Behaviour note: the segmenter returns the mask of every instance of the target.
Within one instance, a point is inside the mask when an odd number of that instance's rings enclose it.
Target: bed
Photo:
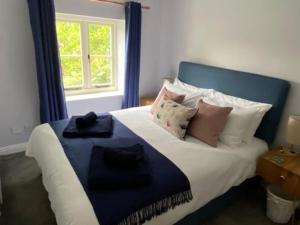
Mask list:
[[[213,148],[194,138],[188,136],[185,141],[181,141],[153,123],[149,116],[149,107],[143,107],[111,112],[112,115],[174,163],[189,179],[194,199],[188,203],[179,206],[145,223],[146,224],[189,224],[211,213],[221,205],[226,205],[227,199],[231,199],[231,194],[246,180],[255,176],[256,158],[267,150],[269,145],[273,142],[290,86],[288,82],[281,80],[267,77],[187,62],[182,62],[180,65],[178,78],[185,83],[204,88],[212,88],[223,92],[227,94],[243,98],[272,104],[273,108],[268,112],[260,126],[253,141],[238,148],[231,148],[223,144],[219,144],[218,148]],[[58,225],[99,225],[92,206],[76,175],[64,153],[60,142],[51,128],[47,123],[35,128],[28,143],[26,155],[35,158],[42,171],[44,185],[49,194],[51,205],[56,217]]]

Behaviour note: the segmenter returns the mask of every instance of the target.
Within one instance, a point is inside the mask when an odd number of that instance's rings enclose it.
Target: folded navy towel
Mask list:
[[[81,128],[77,128],[76,124],[76,120],[79,116],[73,116],[70,120],[70,121],[66,127],[63,132],[63,137],[71,138],[88,137],[109,137],[112,135],[113,129],[112,116],[110,115],[100,115],[97,119],[95,123],[88,127]]]
[[[152,180],[152,174],[151,176],[150,166],[147,160],[142,162],[136,167],[130,167],[122,168],[111,165],[104,162],[104,152],[106,151],[106,147],[94,146],[92,150],[89,169],[88,180],[88,185],[89,189],[94,190],[116,189],[143,186],[151,184]]]
[[[83,128],[88,127],[92,125],[96,122],[98,117],[97,116],[94,112],[90,112],[86,114],[87,115],[81,116],[79,117],[75,120],[77,128]]]
[[[117,167],[125,168],[128,167],[135,167],[144,162],[145,159],[143,146],[139,144],[138,144],[131,146],[127,147],[111,148],[107,147],[103,148],[103,156],[104,162],[110,165]]]

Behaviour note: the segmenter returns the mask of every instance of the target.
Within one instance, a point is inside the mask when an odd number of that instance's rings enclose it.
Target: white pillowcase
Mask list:
[[[224,129],[219,138],[222,142],[229,146],[233,146],[234,147],[238,146],[242,143],[244,139],[247,134],[249,125],[256,111],[247,109],[240,108],[235,106],[229,115],[228,118],[226,125]],[[209,104],[218,106],[223,107],[232,107],[232,106],[215,98],[211,97],[206,97],[202,100]]]
[[[260,124],[266,112],[271,109],[272,105],[264,103],[260,103],[247,100],[232,96],[226,95],[220,92],[215,91],[205,98],[204,99],[207,103],[216,105],[224,107],[225,106],[233,107],[233,110],[229,116],[228,121],[224,130],[219,139],[224,143],[230,146],[237,146],[244,142],[248,143],[252,141],[256,131]]]
[[[185,94],[186,96],[182,104],[183,105],[187,107],[195,108],[197,105],[199,100],[213,93],[213,89],[207,89],[197,88],[190,85],[189,86],[193,87],[192,89],[183,87],[186,84],[180,81],[182,85],[180,85],[177,83],[171,84],[173,83],[167,82],[163,85],[169,90],[178,94]]]
[[[245,137],[247,136],[249,128],[249,124],[251,124],[252,119],[256,112],[254,109],[238,108],[234,108],[229,115],[227,123],[221,135],[220,136],[220,141],[221,141],[227,145],[232,146],[238,146],[244,142],[245,142]]]
[[[176,86],[182,89],[190,92],[202,94],[204,96],[205,96],[209,95],[215,91],[214,89],[199,88],[192,85],[190,85],[181,81],[176,77],[173,83]]]

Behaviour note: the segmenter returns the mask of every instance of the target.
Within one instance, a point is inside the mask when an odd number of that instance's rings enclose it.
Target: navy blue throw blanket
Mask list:
[[[113,135],[109,138],[63,138],[63,131],[69,122],[69,120],[58,121],[49,123],[56,134],[62,145],[65,153],[80,181],[93,207],[98,220],[101,225],[136,225],[140,224],[174,208],[178,205],[188,202],[192,199],[192,195],[189,181],[183,172],[171,161],[134,133],[119,121],[113,117]],[[88,178],[91,155],[94,146],[100,146],[113,148],[123,146],[130,146],[137,144],[142,145],[149,164],[151,168],[152,182],[148,185],[121,189],[103,190],[93,190],[88,188]]]
[[[113,127],[112,120],[112,116],[110,115],[100,115],[94,123],[87,127],[84,127],[78,128],[76,122],[78,118],[82,118],[79,116],[73,116],[70,120],[68,124],[65,128],[63,132],[63,136],[69,138],[90,137],[108,137],[112,135],[112,125]]]

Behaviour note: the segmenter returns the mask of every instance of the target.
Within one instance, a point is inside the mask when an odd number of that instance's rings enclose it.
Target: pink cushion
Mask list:
[[[218,141],[219,137],[223,130],[226,124],[229,115],[233,108],[231,107],[221,107],[208,104],[200,100],[198,103],[198,111],[190,123],[187,133],[192,136],[216,148]]]
[[[181,104],[183,101],[185,97],[185,95],[181,95],[167,90],[167,88],[163,87],[160,91],[157,97],[151,107],[150,112],[153,114],[157,106],[160,101],[161,100],[165,98],[176,102],[177,103]]]

